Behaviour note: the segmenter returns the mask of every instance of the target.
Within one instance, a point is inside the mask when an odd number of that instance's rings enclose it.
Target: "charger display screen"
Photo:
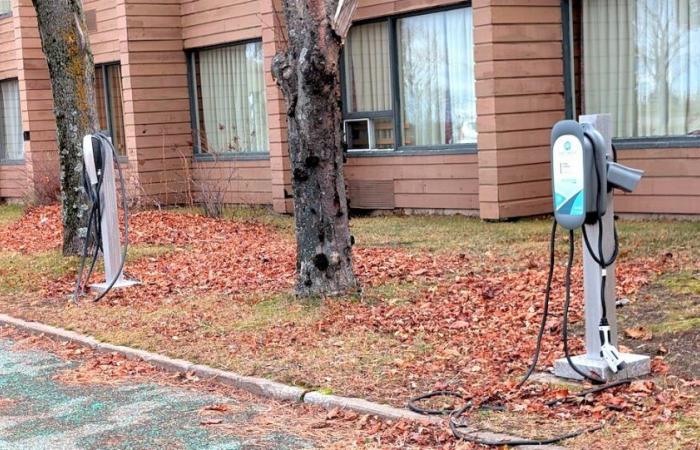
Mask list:
[[[575,216],[581,216],[585,214],[584,190],[584,172],[583,149],[581,141],[574,135],[566,134],[557,138],[553,146],[552,158],[554,198],[554,208],[557,213]]]

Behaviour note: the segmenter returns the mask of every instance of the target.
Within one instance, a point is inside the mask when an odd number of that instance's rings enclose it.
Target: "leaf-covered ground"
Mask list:
[[[290,293],[294,277],[294,243],[290,219],[259,210],[231,210],[225,220],[208,219],[190,211],[138,211],[130,220],[132,248],[126,272],[143,283],[136,288],[114,293],[97,305],[85,300],[75,307],[69,301],[78,262],[58,256],[60,241],[60,213],[57,207],[33,208],[0,223],[0,312],[89,333],[109,342],[134,346],[232,370],[344,395],[357,396],[401,406],[412,396],[432,389],[456,389],[478,402],[499,397],[509,406],[506,413],[479,413],[472,419],[519,434],[543,434],[562,427],[572,429],[606,420],[615,422],[603,431],[570,442],[584,449],[617,435],[636,436],[631,442],[663,438],[659,446],[679,447],[698,439],[697,371],[673,356],[699,337],[696,283],[676,284],[676,276],[696,279],[699,272],[700,222],[620,222],[622,252],[617,270],[618,297],[631,300],[622,310],[622,327],[628,335],[622,344],[634,350],[638,347],[654,356],[654,378],[551,409],[545,402],[566,395],[571,387],[532,383],[516,394],[512,389],[526,368],[533,350],[546,278],[549,220],[533,220],[489,224],[461,217],[382,217],[353,219],[355,270],[364,288],[362,294],[346,299],[297,301]],[[562,353],[560,341],[565,247],[562,240],[557,248],[553,312],[544,341],[540,368],[545,369]],[[575,330],[581,328],[581,268],[575,265],[571,319]],[[407,444],[438,444],[435,433],[410,433]],[[679,311],[659,319],[649,319],[645,311]],[[573,352],[582,350],[581,340],[572,338]]]

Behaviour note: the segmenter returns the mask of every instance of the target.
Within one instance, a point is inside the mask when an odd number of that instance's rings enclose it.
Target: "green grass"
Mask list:
[[[310,323],[316,320],[320,315],[320,302],[316,300],[306,301],[301,302],[295,299],[293,295],[285,293],[280,293],[264,299],[253,304],[249,313],[236,322],[235,329],[239,331],[258,331],[263,330],[284,322]]]
[[[678,294],[687,295],[700,295],[700,273],[693,273],[689,271],[682,271],[682,272],[670,274],[661,279],[661,284],[673,292]]]
[[[491,223],[484,222],[478,219],[460,216],[383,216],[381,217],[358,217],[351,220],[352,231],[358,245],[368,247],[399,247],[432,251],[453,251],[469,253],[479,253],[501,248],[511,245],[526,246],[534,242],[546,242],[552,222],[544,219],[530,219],[513,222]]]
[[[15,294],[25,292],[35,292],[39,287],[43,277],[59,278],[69,272],[77,270],[78,258],[72,257],[65,258],[58,250],[31,255],[25,255],[14,252],[0,252],[0,294]]]
[[[20,205],[10,204],[0,204],[0,227],[6,226],[13,222],[17,220],[23,215],[24,207]]]

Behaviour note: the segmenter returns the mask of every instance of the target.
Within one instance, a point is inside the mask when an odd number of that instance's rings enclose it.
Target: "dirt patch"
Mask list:
[[[689,380],[700,378],[700,308],[700,296],[691,283],[691,290],[682,285],[678,286],[678,279],[683,280],[687,277],[682,273],[665,275],[656,282],[642,290],[636,301],[618,310],[622,327],[620,331],[620,343],[636,352],[663,358],[669,367],[669,373]]]

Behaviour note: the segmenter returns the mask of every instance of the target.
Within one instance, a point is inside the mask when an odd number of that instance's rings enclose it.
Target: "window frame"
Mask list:
[[[196,66],[196,56],[198,52],[220,48],[230,47],[255,43],[263,44],[262,37],[254,38],[200,47],[186,49],[185,51],[187,62],[187,74],[192,142],[192,156],[195,161],[200,161],[204,162],[245,160],[250,161],[270,159],[270,145],[268,136],[268,152],[223,152],[218,154],[204,153],[201,150],[201,140],[199,126],[199,105],[196,80],[197,75]],[[269,112],[266,103],[265,110],[268,121],[268,133],[269,131]],[[265,69],[263,63],[263,76]]]
[[[104,105],[107,124],[107,130],[114,144],[114,125],[112,119],[113,110],[112,109],[113,105],[112,100],[112,90],[109,81],[109,75],[108,71],[110,67],[116,66],[119,67],[119,72],[121,77],[121,61],[113,61],[109,62],[95,64],[95,72],[100,71],[102,75],[102,87],[104,94]],[[128,161],[128,153],[123,155],[117,155],[118,162],[124,162]],[[125,131],[124,131],[124,135],[126,138]],[[122,93],[122,100],[123,98],[123,91]]]
[[[21,165],[25,164],[26,160],[26,153],[24,147],[22,153],[22,158],[11,159],[5,158],[0,158],[0,165],[5,166]],[[18,93],[20,105],[20,123],[23,122],[22,118],[21,105],[22,99],[21,95],[21,91],[18,85]],[[12,77],[10,78],[1,79],[0,83],[4,82],[13,81],[18,81],[18,77]],[[22,136],[22,146],[26,142],[25,138],[26,130],[23,129]]]
[[[345,53],[343,48],[340,60],[340,75],[342,106],[342,116],[343,124],[346,119],[358,119],[391,118],[394,126],[394,149],[348,149],[346,154],[350,157],[360,157],[373,156],[377,157],[392,156],[419,155],[477,154],[477,143],[444,144],[430,145],[402,145],[401,114],[400,83],[398,66],[399,62],[397,27],[400,19],[472,7],[472,1],[462,1],[457,3],[385,16],[354,21],[352,26],[374,23],[386,22],[388,27],[389,45],[390,82],[392,110],[382,111],[348,113],[346,101],[347,89],[345,70]]]
[[[565,111],[567,119],[578,120],[575,116],[578,111],[579,107],[575,102],[576,96],[576,82],[574,69],[575,55],[573,20],[573,1],[581,0],[561,0],[563,44]],[[631,150],[689,148],[700,148],[700,135],[670,135],[666,136],[636,137],[613,138],[612,143],[619,149]],[[585,90],[582,79],[581,89]],[[581,57],[583,57],[583,48],[581,47]]]

